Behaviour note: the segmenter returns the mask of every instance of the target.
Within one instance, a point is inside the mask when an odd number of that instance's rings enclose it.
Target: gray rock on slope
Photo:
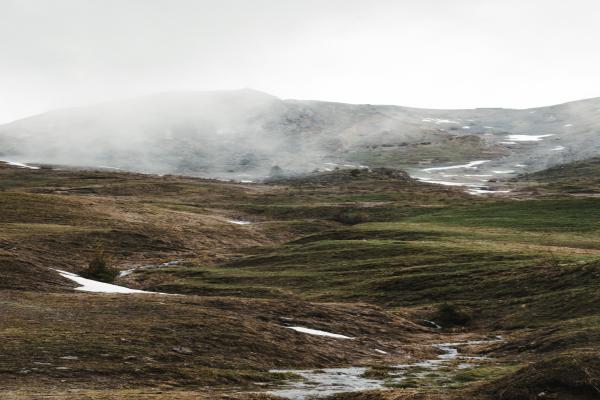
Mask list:
[[[315,169],[352,168],[359,166],[405,168],[415,175],[432,181],[475,182],[537,170],[560,163],[598,155],[600,144],[600,99],[592,99],[559,105],[525,110],[499,109],[433,110],[381,105],[358,105],[317,101],[285,100],[260,92],[249,89],[236,91],[163,93],[145,97],[84,107],[54,111],[0,126],[0,158],[18,161],[100,167],[105,166],[159,174],[172,173],[236,179],[259,179],[267,176],[274,165],[289,173],[304,173]],[[446,169],[440,168],[478,161],[489,160],[476,166]]]

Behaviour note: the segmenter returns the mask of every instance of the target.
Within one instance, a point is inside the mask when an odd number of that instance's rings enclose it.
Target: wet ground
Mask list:
[[[294,400],[301,400],[324,397],[339,393],[384,389],[400,385],[408,379],[425,378],[433,371],[444,369],[462,369],[471,368],[490,359],[484,356],[469,356],[461,354],[460,349],[465,346],[492,344],[503,341],[501,337],[490,339],[460,342],[434,344],[432,346],[443,352],[434,359],[430,359],[408,364],[392,365],[387,375],[383,378],[370,377],[367,367],[330,368],[315,370],[275,370],[271,372],[291,373],[301,376],[301,380],[290,382],[285,386],[269,391],[270,394]]]

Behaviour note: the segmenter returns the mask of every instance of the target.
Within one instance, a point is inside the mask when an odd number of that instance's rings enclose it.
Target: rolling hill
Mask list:
[[[318,169],[324,171],[341,168],[379,167],[402,168],[423,179],[450,184],[470,183],[476,185],[498,178],[510,177],[523,172],[532,172],[566,162],[589,158],[597,155],[600,148],[600,98],[526,110],[504,109],[435,110],[381,105],[358,105],[317,101],[285,100],[254,90],[247,89],[235,91],[166,93],[85,107],[53,111],[0,126],[0,158],[13,161],[115,168],[131,171],[161,174],[175,174],[243,180],[256,180],[269,176],[274,165],[281,167],[283,173],[294,174]]]

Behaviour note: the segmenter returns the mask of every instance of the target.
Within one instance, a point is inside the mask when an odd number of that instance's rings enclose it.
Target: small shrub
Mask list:
[[[443,327],[460,326],[465,326],[470,323],[472,318],[471,315],[457,306],[452,304],[444,303],[439,306],[436,313],[433,317],[434,321]]]
[[[365,213],[353,211],[342,211],[334,216],[333,219],[335,221],[347,225],[354,225],[367,222],[369,221],[369,216]]]
[[[82,277],[108,283],[112,283],[117,277],[119,272],[115,269],[110,266],[110,259],[103,250],[97,250],[94,256],[90,261],[87,268],[80,274]]]

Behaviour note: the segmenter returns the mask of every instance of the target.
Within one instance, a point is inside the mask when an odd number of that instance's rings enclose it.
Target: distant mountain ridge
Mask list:
[[[384,105],[362,105],[302,100],[284,100],[259,91],[245,89],[233,91],[164,93],[85,107],[53,111],[0,126],[0,158],[16,161],[119,168],[134,171],[164,174],[168,173],[234,179],[258,179],[268,176],[273,166],[279,166],[284,172],[297,173],[337,168],[375,167],[404,168],[422,179],[450,184],[475,183],[542,169],[553,165],[597,156],[600,149],[600,97],[552,106],[523,110],[492,108],[465,110],[434,110]]]

